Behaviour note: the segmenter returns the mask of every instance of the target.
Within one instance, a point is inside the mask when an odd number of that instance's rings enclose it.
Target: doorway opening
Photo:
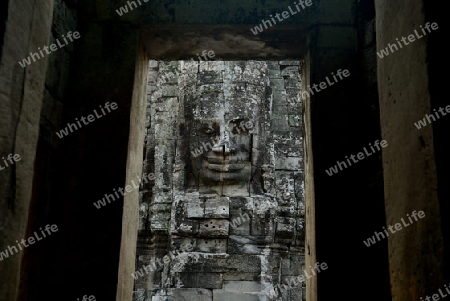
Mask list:
[[[226,300],[237,297],[241,300],[266,300],[277,297],[287,301],[305,300],[305,283],[296,281],[303,271],[305,260],[305,220],[303,146],[303,101],[301,95],[303,62],[298,60],[288,61],[221,61],[216,59],[202,60],[197,57],[183,61],[149,61],[143,171],[140,194],[139,227],[133,300]]]

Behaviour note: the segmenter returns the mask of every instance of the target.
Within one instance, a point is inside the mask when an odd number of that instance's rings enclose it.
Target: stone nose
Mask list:
[[[229,155],[230,151],[230,144],[229,133],[226,131],[221,131],[220,139],[218,141],[214,146],[213,151],[218,153],[222,153],[224,155]]]

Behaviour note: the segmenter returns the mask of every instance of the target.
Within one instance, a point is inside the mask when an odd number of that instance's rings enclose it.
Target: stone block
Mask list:
[[[272,102],[272,106],[283,105],[287,105],[287,94],[285,89],[284,88],[280,90],[273,90],[272,92],[273,98]]]
[[[187,244],[190,244],[192,246],[192,250],[190,251],[196,251],[196,240],[195,238],[181,237],[173,237],[171,241],[172,249],[175,250],[179,250],[180,253],[186,251],[187,253],[187,247],[186,249]]]
[[[179,301],[212,301],[213,295],[212,291],[207,289],[199,288],[187,288],[185,289],[178,289],[174,290],[173,294],[174,300]]]
[[[281,72],[280,70],[281,77],[285,77],[283,78],[289,77],[293,77],[298,79],[299,81],[300,79],[300,75],[299,77],[300,71],[300,69],[298,65],[282,65],[281,67],[280,65]]]
[[[221,72],[209,71],[203,71],[198,74],[198,81],[199,85],[201,82],[202,84],[207,83],[222,83],[223,81],[223,77]]]
[[[138,229],[141,230],[148,230],[146,229],[149,213],[149,207],[147,203],[141,203],[141,205],[139,207],[139,224]]]
[[[289,115],[289,126],[294,127],[300,127],[302,124],[302,116],[300,115]]]
[[[302,267],[305,263],[304,256],[301,252],[297,253],[293,252],[286,256],[281,259],[281,274],[284,276],[297,276],[302,274]]]
[[[302,150],[302,145],[296,144],[298,145],[287,145],[277,144],[275,147],[277,157],[301,157],[303,153]]]
[[[261,260],[258,255],[228,254],[230,255],[222,254],[200,254],[196,262],[187,262],[184,267],[184,272],[200,272],[221,273],[230,274],[240,273],[244,274],[248,273],[253,275],[249,280],[253,280],[261,274]],[[231,280],[241,280],[240,278]]]
[[[155,70],[156,71],[151,70],[153,71],[149,71],[148,76],[148,83],[151,83],[152,85],[156,84],[159,74],[159,72]]]
[[[251,273],[249,272],[256,273],[260,273],[261,271],[261,260],[259,256],[255,255],[230,255],[226,260],[226,262],[227,266],[230,271],[236,270],[234,271],[239,271],[245,273]]]
[[[295,182],[294,177],[294,173],[290,171],[277,171],[275,172],[276,178],[276,182],[275,180],[277,191],[277,197],[284,198],[282,199],[287,199],[294,196]]]
[[[254,83],[256,84],[251,83],[247,83],[246,88],[246,89],[247,94],[252,94],[259,97],[263,97],[267,95],[266,93],[268,92],[266,88],[266,84]],[[264,78],[268,85],[269,80],[268,78]]]
[[[256,273],[244,273],[236,271],[233,272],[229,272],[223,275],[223,279],[225,280],[236,281],[250,281],[262,278]]]
[[[272,238],[260,239],[252,237],[247,238],[242,236],[230,235],[228,239],[228,248],[227,250],[229,254],[239,254],[258,255],[263,254],[263,250],[267,244],[272,242]],[[241,278],[237,280],[242,280]]]
[[[222,187],[222,195],[230,197],[237,196],[247,195],[248,193],[249,187],[248,183],[250,179],[250,174],[248,174],[248,178],[236,185],[226,185],[230,182],[228,181],[224,181],[225,186],[224,184]],[[250,167],[250,163],[246,163],[248,167],[249,169]]]
[[[263,198],[255,198],[254,202],[253,213],[253,217],[256,218],[261,218],[265,216],[267,215],[265,214],[270,214],[271,204],[271,202],[270,201]]]
[[[251,221],[251,229],[250,234],[256,236],[262,236],[266,235],[266,227],[265,218],[257,218],[253,217]]]
[[[199,92],[203,99],[206,100],[208,99],[208,94],[219,94],[223,93],[223,84],[219,83],[219,84],[212,83],[214,84],[202,84],[197,86],[197,92]]]
[[[177,87],[179,74],[175,71],[164,71],[160,68],[156,83],[156,85],[160,88],[164,95],[164,93],[167,87],[165,86],[170,85],[176,87]]]
[[[274,103],[272,107],[273,117],[277,116],[276,117],[284,119],[284,116],[288,115],[288,108],[286,104],[287,103],[281,104],[275,104],[275,100],[274,98]]]
[[[136,288],[145,289],[146,287],[146,283],[151,276],[147,273],[143,272],[145,273],[140,274],[139,272],[142,271],[143,267],[149,264],[151,260],[152,257],[148,255],[139,255],[141,256],[137,256],[137,264],[136,271],[140,271],[138,272],[134,272],[137,277],[138,277],[135,281]]]
[[[278,216],[283,217],[293,217],[298,216],[295,205],[295,200],[292,199],[292,205],[286,204],[288,205],[279,206],[278,211]]]
[[[295,220],[294,218],[277,218],[276,221],[276,232],[275,230],[276,240],[277,238],[286,239],[293,239],[294,236]]]
[[[230,87],[230,90],[232,97],[229,98],[236,99],[245,99],[246,89],[247,84],[244,82],[236,82]]]
[[[279,69],[280,67],[279,61],[267,61],[268,70],[269,69]]]
[[[228,292],[245,293],[252,292],[259,292],[263,290],[264,289],[264,285],[259,282],[253,281],[224,281],[223,290],[227,291]]]
[[[258,301],[262,300],[255,294],[247,294],[239,293],[229,292],[222,290],[214,290],[213,293],[213,300],[216,301]]]
[[[165,230],[169,228],[169,222],[163,218],[159,217],[151,217],[150,220],[150,229],[153,230]]]
[[[282,79],[281,74],[279,69],[268,69],[268,75],[270,79],[276,78],[278,79]]]
[[[200,66],[199,70],[200,72],[207,71],[213,71],[217,73],[221,73],[224,69],[225,71],[225,66],[224,61],[207,61],[205,62],[200,62]],[[204,59],[203,56],[202,59]]]
[[[296,66],[300,65],[300,62],[298,61],[279,61],[279,65],[295,65],[293,66],[297,65]]]
[[[287,105],[288,109],[291,114],[302,115],[303,111],[303,96],[299,94],[300,95],[295,96],[291,96],[288,100],[287,98]]]
[[[180,94],[179,87],[176,85],[171,84],[167,83],[162,89],[162,93],[163,100],[166,96],[167,98],[178,97]]]
[[[304,297],[304,289],[303,287],[304,285],[301,286],[293,288],[290,289],[289,294],[289,301],[301,301],[305,300]]]
[[[170,215],[170,211],[171,205],[169,204],[154,204],[150,206],[150,228],[153,230],[159,230],[168,229],[169,227]]]
[[[199,222],[199,235],[205,237],[223,237],[228,235],[229,231],[229,221],[224,219],[207,219]]]
[[[224,239],[212,238],[210,239],[196,239],[196,244],[194,248],[194,251],[200,252],[211,253],[226,253],[227,251],[227,239]]]
[[[290,103],[301,103],[302,98],[301,97],[301,93],[302,91],[298,88],[292,88],[288,87],[290,88],[286,88],[287,100]]]
[[[228,218],[229,216],[229,202],[230,202],[228,197],[222,197],[218,198],[210,199],[205,200],[205,217],[208,218]]]
[[[302,158],[296,157],[288,157],[286,158],[277,158],[275,168],[278,170],[286,170],[299,171],[302,165]]]
[[[154,70],[156,67],[157,69],[159,64],[158,61],[154,60],[150,60],[149,63],[149,68],[150,70]]]
[[[199,231],[199,222],[195,220],[182,220],[173,226],[172,233],[173,234],[184,236],[197,235]]]
[[[241,235],[243,236],[250,235],[250,223],[251,219],[249,213],[245,212],[241,212],[238,214],[231,214],[230,217],[230,234],[235,235]]]
[[[205,216],[204,200],[190,200],[189,201],[185,203],[187,213],[187,217],[190,218],[204,218]]]
[[[215,115],[218,111],[222,109],[221,104],[220,98],[223,96],[219,95],[213,95],[207,94],[209,95],[203,95],[204,99],[200,101],[200,109],[199,116],[202,118],[210,118],[210,117]],[[208,99],[211,97],[215,97],[215,99]]]
[[[222,283],[223,281],[221,273],[195,273],[190,272],[186,273],[180,273],[181,282],[183,283],[185,288],[205,288],[207,289],[222,288]]]
[[[283,78],[279,79],[275,78],[270,78],[270,85],[273,90],[284,90],[285,88],[285,82]]]
[[[152,196],[151,202],[154,203],[162,203],[171,204],[172,202],[172,197],[170,194],[164,193],[154,193]]]
[[[229,271],[229,268],[227,264],[227,259],[228,255],[224,254],[201,254],[196,263],[188,261],[184,267],[185,272],[191,271],[189,272],[214,272],[225,273]]]
[[[172,296],[152,296],[152,297],[151,301],[175,301]],[[139,300],[143,299],[141,298],[137,299]],[[145,299],[142,301],[146,301]]]
[[[301,87],[301,83],[297,77],[289,77],[285,78],[285,88],[288,89],[300,89]]]

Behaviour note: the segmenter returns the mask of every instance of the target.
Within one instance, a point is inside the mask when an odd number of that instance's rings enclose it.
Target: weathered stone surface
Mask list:
[[[202,252],[207,253],[227,253],[227,239],[216,238],[202,239],[198,238],[200,239],[196,239],[196,246],[194,247],[194,251]]]
[[[212,301],[213,299],[213,295],[211,290],[210,290],[198,288],[196,289],[179,289],[175,290],[173,294],[174,300],[185,301]]]
[[[155,172],[155,181],[142,191],[141,225],[160,232],[150,234],[148,239],[141,239],[139,252],[154,249],[154,256],[164,256],[167,252],[166,241],[173,250],[190,244],[190,251],[180,254],[163,269],[147,279],[152,283],[152,289],[145,288],[144,281],[136,281],[136,291],[146,291],[154,297],[184,300],[196,297],[200,291],[184,289],[189,288],[214,289],[214,300],[268,300],[260,281],[264,279],[277,279],[277,274],[296,275],[302,271],[290,264],[303,262],[304,254],[295,248],[302,244],[304,228],[297,225],[296,220],[305,216],[298,204],[303,202],[302,186],[303,177],[294,174],[301,171],[302,141],[298,131],[301,124],[301,103],[295,103],[295,110],[290,111],[287,97],[300,98],[300,66],[298,62],[215,62],[161,62],[150,62],[151,67],[149,83],[151,92],[148,97],[146,158],[144,164],[146,170]],[[291,247],[293,253],[282,258],[280,254],[288,252]],[[283,301],[289,301],[289,293],[283,294]],[[164,232],[170,224],[169,234]],[[281,269],[281,259],[285,263]]]
[[[181,281],[186,288],[204,288],[208,289],[221,288],[223,279],[221,273],[197,273],[189,272],[187,273],[180,273],[180,277]]]
[[[214,199],[209,199],[205,200],[205,217],[210,218],[228,218],[229,216],[229,203],[230,201],[228,197],[220,197],[222,198]]]
[[[227,236],[229,232],[229,222],[228,220],[216,219],[205,219],[199,223],[199,235],[205,237],[220,237]]]
[[[193,200],[191,201],[184,204],[186,204],[187,216],[189,218],[204,218],[205,216],[205,202],[202,200]]]
[[[242,292],[229,292],[222,290],[213,290],[214,294],[213,296],[214,300],[221,301],[259,301],[262,299],[259,299],[257,295],[253,294],[245,294]]]

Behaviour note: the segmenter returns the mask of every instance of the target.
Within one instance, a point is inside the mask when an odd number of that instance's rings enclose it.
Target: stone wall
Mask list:
[[[419,129],[414,125],[428,114],[432,114],[440,108],[449,104],[444,90],[448,84],[445,76],[442,76],[443,67],[441,63],[444,56],[444,49],[438,45],[445,39],[443,7],[436,2],[421,1],[421,0],[393,2],[381,0],[376,2],[376,28],[378,49],[383,49],[390,43],[414,33],[415,29],[421,34],[420,26],[424,27],[427,22],[438,22],[438,29],[381,59],[378,56],[378,79],[381,126],[383,137],[389,141],[390,147],[383,151],[383,161],[387,223],[391,225],[415,211],[424,211],[425,217],[413,225],[398,233],[389,237],[389,261],[393,301],[420,299],[428,299],[435,294],[439,297],[438,290],[444,291],[444,285],[448,285],[449,277],[449,252],[448,219],[450,191],[448,187],[449,172],[448,145],[448,132],[450,121],[448,116],[437,119],[426,126]]]
[[[302,104],[300,94],[299,62],[214,61],[208,62],[178,61],[174,62],[151,61],[149,73],[144,172],[154,175],[154,180],[142,185],[136,270],[143,272],[142,277],[136,272],[135,300],[180,300],[184,298],[195,298],[199,300],[227,300],[232,297],[241,300],[267,300],[271,290],[277,291],[284,300],[302,300],[304,286],[299,285],[287,290],[273,288],[299,275],[304,264],[304,230],[303,137],[301,126]],[[145,266],[165,257],[165,264],[154,271],[145,272]],[[222,173],[222,163],[231,171]],[[230,164],[223,163],[229,158]]]
[[[18,154],[21,159],[11,166],[5,168],[3,160],[0,176],[0,250],[5,250],[10,246],[16,245],[16,240],[26,236],[26,231],[29,213],[29,205],[31,200],[36,152],[45,79],[47,70],[48,56],[23,68],[17,63],[28,56],[30,51],[35,51],[37,47],[49,44],[53,5],[51,1],[40,3],[26,0],[21,2],[9,1],[0,5],[2,11],[1,15],[0,43],[0,107],[0,157],[6,157],[11,154]],[[6,260],[1,261],[0,268],[0,301],[16,301],[19,291],[21,263],[21,254],[14,254]]]
[[[60,176],[61,170],[59,149],[61,145],[61,139],[57,137],[56,132],[63,128],[63,106],[69,90],[69,73],[71,62],[71,57],[76,43],[71,43],[66,46],[48,55],[48,70],[46,74],[39,129],[39,135],[36,153],[35,172],[33,188],[33,196],[31,200],[29,217],[26,237],[32,236],[33,232],[41,226],[55,221],[55,213],[48,209],[57,205],[50,200],[60,192],[61,187]],[[22,274],[20,296],[20,300],[28,300],[39,291],[39,283],[33,279],[39,278],[40,271],[45,265],[41,267],[47,254],[44,249],[53,247],[54,240],[47,240],[31,248],[25,249],[22,267]],[[51,36],[49,44],[56,44],[56,39],[62,40],[62,36],[69,32],[77,31],[77,15],[74,1],[68,0],[54,0]]]

